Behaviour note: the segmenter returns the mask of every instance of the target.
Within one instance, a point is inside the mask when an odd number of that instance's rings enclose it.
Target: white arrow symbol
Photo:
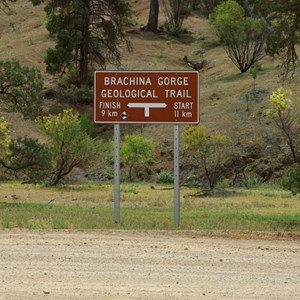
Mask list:
[[[167,104],[165,103],[128,103],[127,106],[131,108],[144,108],[144,115],[145,117],[149,117],[150,115],[150,108],[166,108],[167,106]]]

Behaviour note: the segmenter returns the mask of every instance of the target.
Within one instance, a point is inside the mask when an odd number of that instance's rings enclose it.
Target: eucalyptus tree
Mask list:
[[[210,16],[211,22],[215,29],[217,34],[222,42],[225,50],[228,56],[240,71],[243,73],[245,72],[265,55],[264,46],[265,38],[263,18],[247,16],[248,12],[236,1],[232,0],[228,0],[220,4]]]
[[[40,71],[34,67],[29,67],[21,65],[17,60],[13,59],[13,60],[0,61],[0,103],[2,107],[9,111],[16,111],[23,114],[25,118],[31,118],[33,119],[38,116],[43,100],[41,93],[43,86],[43,78]]]
[[[267,27],[266,41],[267,45],[266,52],[271,55],[281,55],[283,62],[283,71],[282,75],[286,79],[289,75],[293,75],[297,66],[299,65],[299,58],[296,47],[300,40],[300,4],[299,0],[292,0],[288,1],[280,0],[251,0],[256,10],[256,13],[262,15],[266,21]]]
[[[147,31],[157,32],[158,30],[158,25],[159,7],[159,0],[150,0],[150,6],[149,13],[148,22],[146,27]]]
[[[78,79],[76,83],[78,87],[83,87],[88,85],[88,77],[89,67],[96,69],[105,69],[107,62],[116,63],[120,63],[121,57],[121,45],[125,42],[129,45],[124,32],[124,27],[130,14],[129,4],[124,0],[52,0],[44,7],[47,15],[46,22],[46,26],[51,36],[55,38],[56,43],[55,47],[48,49],[45,60],[48,73],[64,74],[67,70],[76,70],[78,75]],[[43,0],[30,0],[35,4],[40,4]]]

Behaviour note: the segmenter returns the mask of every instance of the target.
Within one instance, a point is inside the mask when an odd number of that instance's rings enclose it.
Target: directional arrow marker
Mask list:
[[[149,117],[150,115],[150,108],[166,108],[167,106],[167,104],[165,103],[128,103],[127,106],[131,108],[144,108],[144,115],[145,117]]]
[[[121,115],[122,119],[126,119],[128,116],[126,112],[123,112]]]

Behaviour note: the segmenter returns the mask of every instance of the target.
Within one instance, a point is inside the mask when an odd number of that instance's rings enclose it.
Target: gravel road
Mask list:
[[[111,231],[50,231],[4,230],[0,232],[0,299],[14,299],[18,300],[29,299],[98,299],[103,300],[154,299],[189,299],[300,299],[300,241],[289,239],[280,240],[272,239],[241,239],[218,237],[204,237],[197,233]]]

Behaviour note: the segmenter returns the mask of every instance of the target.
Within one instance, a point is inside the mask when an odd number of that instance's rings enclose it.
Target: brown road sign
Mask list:
[[[195,124],[199,123],[199,73],[196,71],[96,71],[94,75],[94,119],[96,123],[109,123],[113,124],[130,123],[156,123],[179,124]]]

